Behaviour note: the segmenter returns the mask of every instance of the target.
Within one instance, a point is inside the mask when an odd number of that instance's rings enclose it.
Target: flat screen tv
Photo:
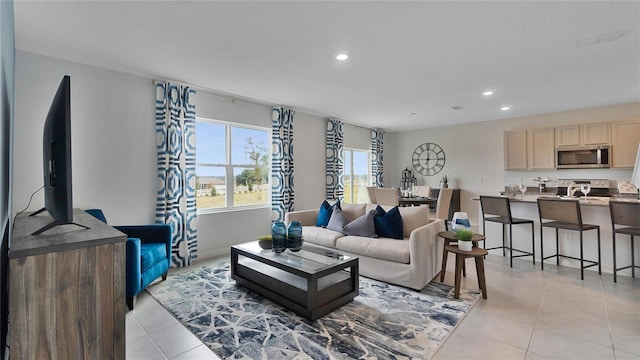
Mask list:
[[[70,76],[65,75],[62,80],[52,101],[45,121],[43,133],[43,164],[44,186],[44,207],[30,215],[36,215],[46,210],[54,220],[50,223],[32,233],[32,235],[37,235],[58,225],[73,224],[72,184],[71,148],[70,95]]]

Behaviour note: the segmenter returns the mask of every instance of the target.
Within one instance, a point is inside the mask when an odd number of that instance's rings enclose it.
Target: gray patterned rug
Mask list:
[[[194,334],[222,358],[251,359],[429,359],[479,297],[478,293],[462,290],[459,300],[453,299],[453,287],[436,282],[432,282],[419,292],[366,278],[360,276],[360,294],[352,302],[313,322],[306,319],[235,283],[230,277],[230,267],[228,261],[217,264],[169,275],[168,280],[151,285],[147,291]]]

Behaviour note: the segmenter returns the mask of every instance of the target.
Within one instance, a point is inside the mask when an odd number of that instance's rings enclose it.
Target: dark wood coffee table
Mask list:
[[[277,253],[260,248],[257,241],[231,246],[231,275],[236,282],[313,321],[331,312],[341,306],[353,300],[359,293],[359,275],[358,258],[341,255],[337,253],[318,253],[306,250],[296,252],[286,251],[282,253]]]

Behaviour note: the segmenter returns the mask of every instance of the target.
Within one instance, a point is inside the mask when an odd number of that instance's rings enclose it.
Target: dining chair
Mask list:
[[[541,270],[544,270],[544,260],[555,257],[557,265],[560,265],[559,260],[562,257],[580,261],[581,280],[584,280],[584,269],[598,265],[598,273],[601,274],[601,256],[600,225],[588,224],[583,223],[581,213],[579,200],[572,200],[548,198],[537,198],[540,222],[541,264]],[[560,254],[559,239],[559,229],[575,231],[579,232],[580,257],[578,258],[567,255]],[[597,230],[597,250],[598,261],[588,260],[584,260],[583,232],[590,230]],[[556,237],[556,254],[545,257],[543,249],[544,245],[544,227],[554,228]],[[589,265],[583,265],[586,261]]]
[[[510,199],[508,197],[494,196],[480,196],[483,226],[483,233],[486,237],[486,222],[493,222],[501,224],[502,232],[502,245],[489,248],[485,250],[499,249],[503,250],[504,257],[508,248],[510,255],[510,267],[513,267],[513,257],[532,256],[533,263],[535,266],[534,220],[528,219],[514,218],[511,213]],[[515,249],[513,247],[513,236],[512,225],[531,224],[531,238],[532,248],[531,252]],[[506,226],[509,225],[509,241],[507,247],[507,239]],[[514,256],[514,252],[519,253]]]
[[[372,204],[376,204],[376,190],[374,189],[378,188],[374,186],[370,186],[366,188],[368,189],[367,190],[369,198],[369,203]]]
[[[399,197],[398,189],[392,188],[376,188],[375,191],[376,203],[380,205],[391,206],[399,206],[399,201],[398,197]]]
[[[445,229],[448,230],[448,226],[450,210],[451,201],[453,193],[453,189],[449,188],[442,188],[439,192],[437,201],[436,206],[436,211],[435,216],[436,218],[444,220],[445,224]]]
[[[635,278],[635,268],[640,268],[635,262],[634,237],[640,237],[640,203],[636,202],[620,201],[609,201],[612,227],[613,261],[614,282],[617,282],[617,273],[618,271],[630,268],[632,276]],[[621,267],[617,268],[616,238],[616,234],[620,234],[629,235],[630,239],[630,249],[631,265]]]
[[[430,197],[431,189],[431,187],[429,186],[421,186],[415,185],[417,186],[413,186],[413,194],[414,196],[423,197]]]

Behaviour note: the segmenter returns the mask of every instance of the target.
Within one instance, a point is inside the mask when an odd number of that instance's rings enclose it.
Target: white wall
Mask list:
[[[13,187],[13,214],[26,206],[32,193],[42,186],[42,128],[53,96],[62,77],[66,74],[71,76],[73,194],[74,207],[83,209],[95,207],[102,208],[111,224],[148,224],[154,221],[156,162],[154,111],[155,88],[151,79],[107,70],[21,51],[16,51],[15,126],[14,140],[15,148]],[[325,165],[324,152],[326,119],[298,112],[294,117],[294,135],[296,209],[315,208],[324,198]],[[203,258],[227,252],[230,245],[255,239],[257,235],[270,233],[271,216],[270,207],[260,209],[242,210],[223,213],[202,214],[198,218],[199,257]],[[236,101],[198,91],[195,98],[197,115],[204,117],[271,128],[271,107]],[[43,206],[43,195],[40,191],[33,199],[28,211],[37,210]]]
[[[424,176],[417,174],[418,184],[438,187],[442,175],[446,174],[450,176],[450,187],[462,189],[461,198],[461,210],[467,212],[473,224],[478,224],[478,202],[470,199],[480,194],[498,194],[508,183],[518,183],[521,177],[528,186],[534,187],[538,185],[530,179],[539,176],[555,179],[562,178],[602,178],[614,180],[631,178],[632,169],[623,170],[603,169],[572,169],[553,171],[505,171],[503,161],[503,133],[508,130],[546,128],[565,125],[632,120],[640,120],[640,103],[626,104],[512,118],[507,119],[397,133],[385,135],[385,186],[398,186],[402,169],[406,167],[412,170],[411,155],[416,147],[425,142],[433,142],[439,144],[446,153],[446,163],[442,172],[434,176]],[[398,152],[389,160],[388,148],[394,149]]]

